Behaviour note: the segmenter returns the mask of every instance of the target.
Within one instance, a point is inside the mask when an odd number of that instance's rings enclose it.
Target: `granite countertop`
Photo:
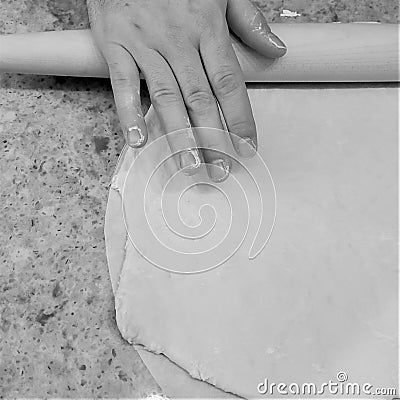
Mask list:
[[[115,323],[113,297],[107,268],[103,228],[109,184],[123,142],[118,123],[109,81],[104,79],[88,79],[0,74],[0,136],[2,151],[0,162],[1,203],[0,228],[1,251],[0,284],[0,397],[141,397],[159,389],[134,349],[121,338]],[[301,22],[338,22],[365,21],[398,22],[398,5],[396,0],[257,0],[270,21],[294,23]],[[0,33],[8,33],[89,28],[85,0],[3,0],[0,4]],[[283,8],[302,14],[294,18],[280,17]],[[149,106],[148,96],[145,87],[142,92],[144,110]]]

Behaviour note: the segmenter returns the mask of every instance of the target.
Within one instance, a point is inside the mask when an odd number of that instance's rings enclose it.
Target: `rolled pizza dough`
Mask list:
[[[248,89],[259,134],[259,154],[268,164],[269,172],[256,160],[243,160],[242,165],[234,165],[232,176],[218,188],[193,186],[179,201],[179,210],[172,217],[179,215],[186,224],[185,237],[175,235],[172,228],[166,224],[159,198],[167,198],[166,208],[171,211],[176,194],[196,178],[177,177],[164,194],[163,189],[171,175],[169,168],[160,162],[168,153],[168,146],[155,146],[136,166],[134,161],[146,154],[129,149],[124,151],[112,183],[107,211],[106,238],[108,260],[115,293],[117,324],[124,338],[154,354],[161,354],[192,376],[226,392],[247,398],[263,396],[261,383],[314,383],[318,386],[336,378],[339,372],[345,372],[349,382],[370,383],[375,387],[397,387],[397,329],[398,295],[397,268],[397,193],[398,127],[397,122],[398,88]],[[162,136],[162,130],[151,110],[147,117],[151,141]],[[268,243],[258,256],[252,259],[248,256],[259,226],[262,230],[258,249],[264,240]],[[202,223],[212,228],[212,236],[187,239],[188,232],[202,227]],[[192,274],[220,256],[223,262],[206,272]],[[214,242],[219,244],[209,258],[198,259]],[[248,171],[257,178],[259,185],[254,186]],[[202,254],[188,255],[194,247]],[[214,391],[215,397],[221,397],[223,392]],[[149,171],[159,171],[149,179]],[[176,273],[170,271],[176,260]],[[221,192],[231,196],[228,202]],[[230,221],[229,206],[233,207]],[[203,204],[212,205],[201,210]],[[222,221],[213,223],[220,216]]]

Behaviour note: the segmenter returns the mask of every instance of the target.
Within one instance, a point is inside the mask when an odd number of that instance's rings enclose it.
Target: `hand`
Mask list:
[[[267,57],[276,58],[286,54],[286,47],[280,39],[272,33],[261,11],[248,0],[87,0],[90,21],[95,40],[108,64],[117,111],[127,143],[134,147],[141,147],[147,142],[147,131],[141,110],[139,69],[146,80],[152,103],[166,133],[193,127],[196,135],[196,127],[223,128],[219,110],[219,105],[229,131],[237,136],[231,135],[233,145],[238,154],[245,157],[251,156],[257,149],[256,128],[241,69],[230,41],[228,26],[246,44]],[[230,138],[226,135],[213,135],[213,130],[201,129],[195,137],[202,150],[202,156],[209,167],[208,171],[213,181],[224,181],[229,174],[231,162],[226,154]],[[184,134],[169,141],[172,153],[179,153],[179,166],[189,173],[196,171],[200,161],[200,155],[193,135]]]

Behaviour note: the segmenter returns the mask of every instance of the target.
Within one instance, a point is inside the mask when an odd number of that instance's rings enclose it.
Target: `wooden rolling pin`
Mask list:
[[[266,59],[232,38],[236,52],[247,82],[344,82],[399,81],[399,59],[398,54],[399,26],[394,24],[362,23],[343,24],[334,23],[332,24],[271,24],[272,29],[287,45],[288,51],[285,57],[277,60]],[[75,30],[19,34],[0,35],[0,71],[16,73],[92,77],[108,77],[108,66],[94,43],[90,30]]]

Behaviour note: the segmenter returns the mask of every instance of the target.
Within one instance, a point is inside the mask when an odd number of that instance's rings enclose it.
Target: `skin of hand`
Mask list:
[[[165,132],[183,131],[171,140],[167,134],[172,153],[177,155],[178,166],[188,174],[196,173],[202,158],[207,165],[208,172],[212,180],[219,182],[227,179],[231,166],[230,157],[226,154],[230,139],[237,153],[243,157],[251,157],[257,150],[257,139],[256,128],[242,72],[231,43],[229,29],[247,45],[266,57],[275,58],[283,56],[286,52],[286,46],[270,29],[261,11],[248,0],[87,0],[91,28],[97,45],[108,63],[112,87],[118,115],[126,141],[131,147],[143,147],[147,140],[147,131],[141,108],[139,70],[144,75],[149,91],[151,101],[160,120]],[[217,134],[215,129],[224,130],[223,119],[229,132],[234,134]]]

